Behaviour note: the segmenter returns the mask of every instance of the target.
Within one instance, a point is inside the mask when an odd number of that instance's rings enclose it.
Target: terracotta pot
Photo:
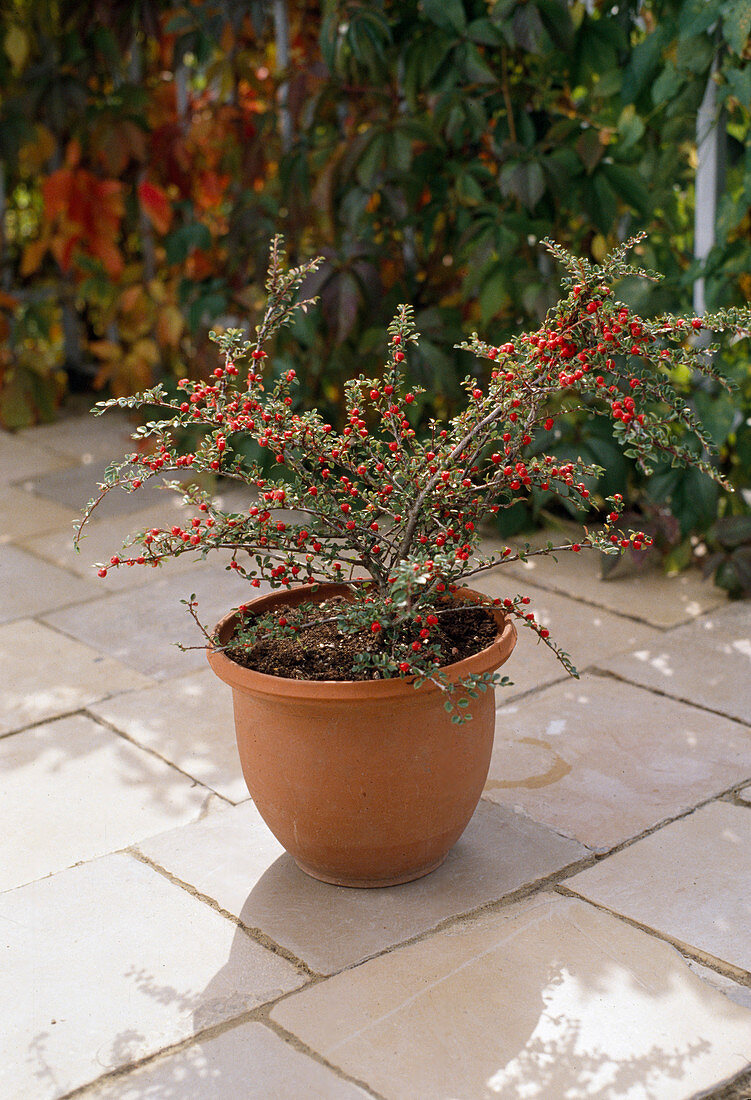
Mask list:
[[[468,824],[479,801],[487,777],[493,744],[495,713],[493,688],[468,701],[473,720],[463,725],[452,724],[441,691],[429,682],[417,689],[401,678],[367,681],[305,681],[269,676],[239,666],[219,650],[209,649],[208,660],[215,673],[232,687],[238,748],[246,783],[258,810],[275,836],[306,873],[325,882],[354,887],[388,886],[419,878],[439,866]],[[474,656],[442,670],[450,680],[494,670],[506,661],[517,642],[514,624],[500,609],[493,609],[500,630],[493,644]],[[257,612],[346,593],[347,586],[322,583],[314,593],[305,587],[259,597],[246,606]],[[227,615],[217,627],[220,644],[226,644],[233,632],[237,613]],[[478,594],[462,588],[457,597],[477,602]]]

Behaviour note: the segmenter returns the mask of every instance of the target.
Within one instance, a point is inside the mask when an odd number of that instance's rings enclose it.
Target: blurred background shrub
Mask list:
[[[651,233],[638,261],[667,275],[659,286],[622,286],[620,295],[645,312],[726,306],[751,301],[751,45],[751,10],[746,0],[625,0],[616,4],[562,0],[197,0],[184,4],[147,0],[5,0],[0,23],[0,423],[9,430],[52,418],[65,392],[85,389],[125,396],[160,379],[205,375],[215,366],[209,328],[253,321],[262,298],[268,239],[284,232],[294,260],[321,253],[326,259],[311,291],[321,295],[321,310],[304,318],[277,349],[275,368],[299,367],[302,400],[338,417],[346,376],[377,370],[385,345],[384,328],[399,302],[412,301],[423,340],[413,370],[426,389],[421,417],[451,415],[470,365],[452,345],[475,329],[496,343],[538,322],[557,294],[558,274],[537,244],[546,235],[595,260],[639,228]],[[629,483],[632,506],[656,532],[669,568],[687,564],[701,535],[719,519],[749,512],[751,476],[751,374],[745,341],[724,355],[721,364],[739,385],[735,397],[678,378],[720,449],[720,464],[741,493],[725,494],[688,471],[666,469],[645,480],[585,414],[569,414],[553,444],[562,458],[575,452],[606,467],[597,493]],[[696,201],[697,125],[702,109],[710,124],[715,192]],[[506,535],[548,518],[534,500],[505,517]],[[710,227],[709,245],[697,250],[696,217]]]

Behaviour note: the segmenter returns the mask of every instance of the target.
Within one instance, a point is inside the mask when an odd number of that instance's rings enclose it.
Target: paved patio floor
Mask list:
[[[751,1095],[751,605],[733,604],[696,574],[624,576],[602,583],[592,557],[567,555],[556,568],[542,560],[486,576],[481,585],[492,594],[524,592],[584,673],[572,681],[526,630],[507,669],[515,685],[498,693],[496,745],[486,790],[472,824],[440,870],[414,884],[368,892],[335,888],[305,877],[270,835],[246,793],[235,752],[229,691],[212,676],[199,649],[182,653],[171,643],[199,641],[179,600],[195,591],[209,620],[243,599],[241,583],[219,564],[115,572],[99,581],[91,564],[118,551],[122,535],[175,513],[171,498],[124,496],[97,518],[79,556],[72,553],[72,523],[105,465],[128,448],[124,421],[68,415],[56,424],[0,438],[0,862],[0,1098],[258,1100],[585,1100],[674,1100]]]

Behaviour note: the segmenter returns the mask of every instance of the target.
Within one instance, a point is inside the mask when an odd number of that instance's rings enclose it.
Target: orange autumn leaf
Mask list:
[[[212,171],[205,171],[199,176],[195,185],[195,198],[196,204],[200,209],[207,211],[219,206],[225,198],[228,190],[230,179],[229,175],[221,175]]]
[[[159,186],[144,179],[138,186],[138,196],[142,208],[158,233],[163,234],[168,232],[172,217],[172,207],[165,193]]]
[[[25,278],[35,273],[41,265],[43,258],[49,247],[49,240],[47,236],[41,238],[28,244],[24,249],[20,269],[21,276]]]
[[[16,297],[0,289],[0,309],[15,310],[20,304],[20,300]]]

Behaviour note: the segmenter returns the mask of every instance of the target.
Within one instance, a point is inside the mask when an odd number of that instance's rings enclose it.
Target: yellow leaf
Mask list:
[[[158,346],[153,339],[147,338],[143,338],[137,340],[133,345],[128,360],[132,355],[136,359],[144,362],[153,367],[159,363],[161,358]]]
[[[48,128],[40,123],[34,127],[33,135],[30,141],[23,145],[19,151],[19,159],[20,167],[24,175],[29,176],[37,175],[42,172],[55,151],[56,145],[54,137]]]
[[[174,305],[167,305],[159,310],[156,327],[156,335],[161,345],[174,348],[178,346],[184,327],[184,319],[180,310]]]
[[[8,57],[15,72],[20,72],[24,67],[28,58],[30,50],[29,38],[25,30],[16,25],[12,25],[6,33],[4,43],[5,52]]]
[[[35,273],[38,269],[47,250],[49,242],[45,237],[28,244],[24,250],[21,265],[21,276],[26,277]]]
[[[112,341],[104,340],[88,342],[88,348],[94,356],[105,361],[114,361],[122,356],[122,349],[120,345]]]
[[[590,247],[593,256],[599,263],[603,260],[608,251],[608,247],[607,242],[602,234],[597,234],[593,239]]]

